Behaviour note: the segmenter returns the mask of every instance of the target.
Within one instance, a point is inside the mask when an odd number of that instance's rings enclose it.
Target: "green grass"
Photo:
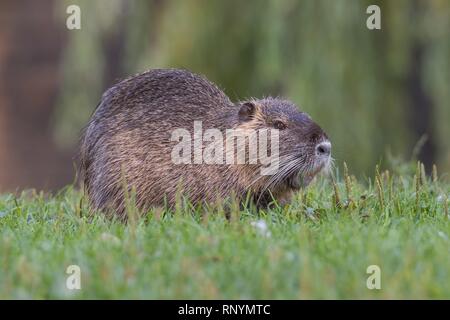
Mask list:
[[[334,186],[331,180],[317,182],[305,191],[298,193],[292,205],[286,208],[277,208],[259,213],[235,210],[228,221],[220,209],[194,210],[181,206],[174,212],[159,211],[144,218],[133,220],[127,225],[105,219],[100,215],[90,219],[80,193],[69,187],[53,197],[28,191],[17,197],[10,194],[0,196],[0,298],[134,298],[237,299],[362,298],[388,299],[395,298],[450,298],[450,226],[448,214],[448,201],[450,185],[437,178],[424,178],[419,166],[416,173],[406,168],[397,172],[383,173],[359,182],[345,173]],[[81,290],[66,290],[66,267],[75,264],[81,267]],[[368,265],[378,265],[381,270],[381,290],[369,290],[366,286]]]

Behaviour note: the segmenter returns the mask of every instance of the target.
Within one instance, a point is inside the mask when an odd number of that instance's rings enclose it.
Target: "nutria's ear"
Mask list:
[[[239,118],[240,120],[245,121],[251,120],[254,116],[257,110],[257,105],[253,102],[249,101],[247,102],[243,102],[240,107],[239,114],[238,112]]]

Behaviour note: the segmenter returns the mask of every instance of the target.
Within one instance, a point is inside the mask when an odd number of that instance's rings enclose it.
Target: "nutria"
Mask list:
[[[329,166],[331,146],[326,134],[306,113],[300,112],[292,102],[277,98],[252,99],[234,103],[215,85],[203,77],[184,70],[168,69],[155,69],[129,78],[117,84],[105,92],[84,132],[81,142],[81,168],[84,185],[93,208],[116,214],[124,219],[127,195],[133,194],[136,207],[142,211],[155,206],[174,206],[180,193],[195,204],[212,202],[232,196],[242,201],[250,199],[259,206],[265,206],[272,200],[287,201],[292,192],[308,184],[315,175],[324,168]],[[174,147],[180,142],[173,139],[173,133],[177,129],[190,133],[194,131],[194,122],[200,122],[203,130],[214,128],[223,133],[228,129],[237,129],[243,131],[264,129],[279,133],[278,170],[270,175],[261,174],[262,163],[195,163],[189,154],[187,162],[177,163],[173,158]],[[276,155],[270,146],[268,154]],[[206,148],[206,144],[201,146],[201,152]]]

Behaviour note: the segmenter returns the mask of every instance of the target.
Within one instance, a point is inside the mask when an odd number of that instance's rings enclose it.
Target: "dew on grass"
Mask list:
[[[100,235],[100,239],[105,242],[110,243],[116,246],[118,246],[121,244],[121,240],[117,237],[109,233],[108,233],[105,232]]]
[[[438,235],[445,240],[449,240],[448,236],[443,232],[442,231],[438,231]]]
[[[289,251],[285,253],[287,254],[285,255],[287,260],[290,261],[294,261],[296,259],[296,255],[292,252]]]
[[[269,237],[271,236],[271,232],[268,229],[268,227],[265,221],[263,220],[258,220],[256,221],[252,221],[251,224],[254,228],[255,227],[259,234],[263,235],[261,236]]]

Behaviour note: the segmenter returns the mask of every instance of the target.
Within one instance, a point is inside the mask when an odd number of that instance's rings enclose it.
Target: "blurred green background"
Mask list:
[[[234,100],[270,95],[287,97],[295,102],[325,129],[333,142],[333,155],[338,165],[346,161],[351,171],[361,176],[371,175],[377,162],[386,167],[415,158],[422,159],[428,171],[435,162],[441,173],[450,170],[450,0],[357,1],[353,0],[260,0],[248,1],[152,0],[85,0],[47,1],[3,1],[0,5],[0,146],[0,190],[30,187],[54,189],[73,181],[74,171],[72,161],[81,129],[87,122],[103,91],[121,79],[148,69],[165,67],[184,68],[203,74],[216,83]],[[81,7],[81,30],[67,30],[66,25],[66,7],[75,3]],[[381,30],[368,30],[366,7],[376,3],[381,9]]]

